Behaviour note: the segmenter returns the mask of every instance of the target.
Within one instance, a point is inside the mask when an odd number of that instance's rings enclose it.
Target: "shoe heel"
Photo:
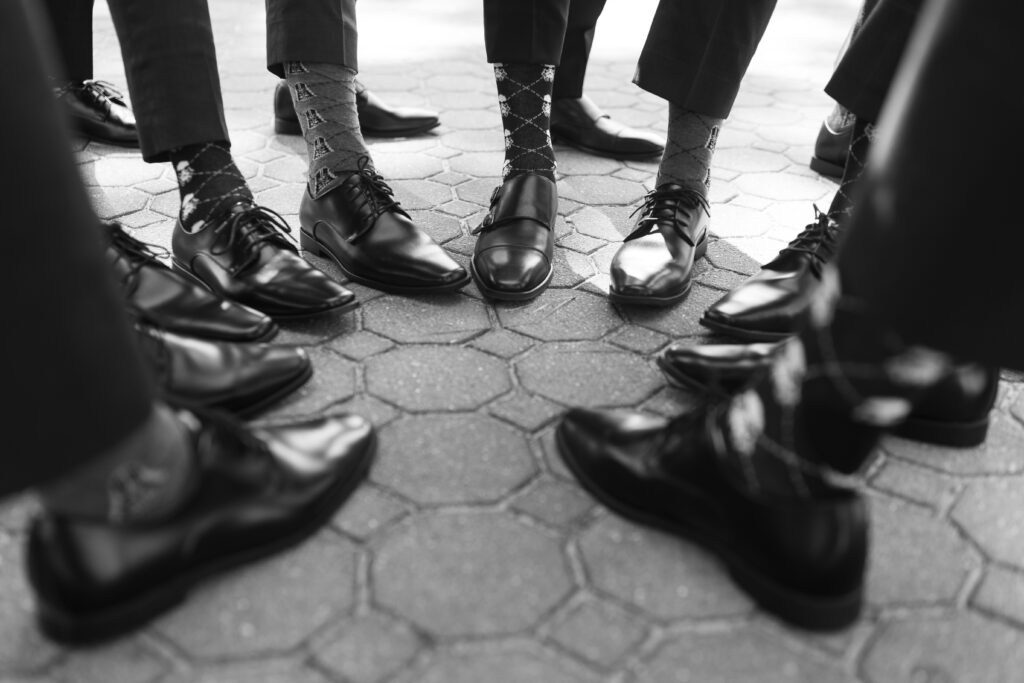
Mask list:
[[[986,439],[989,426],[989,418],[987,417],[971,422],[949,422],[910,417],[893,431],[895,436],[934,445],[957,448],[969,448],[981,445]]]
[[[274,130],[276,134],[287,135],[302,135],[301,126],[297,120],[275,117],[274,124]]]
[[[323,256],[324,250],[313,236],[300,228],[299,233],[299,241],[302,251],[306,252],[314,256]]]

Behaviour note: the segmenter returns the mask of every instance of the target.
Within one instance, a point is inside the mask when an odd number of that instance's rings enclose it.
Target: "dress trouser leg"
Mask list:
[[[125,315],[124,305],[103,255],[97,221],[72,158],[70,137],[47,84],[38,32],[50,30],[33,0],[0,2],[0,80],[18,84],[18,106],[0,108],[0,126],[6,163],[18,173],[9,173],[0,185],[0,200],[5,208],[4,227],[11,253],[0,270],[0,291],[6,292],[4,334],[0,335],[0,370],[7,402],[0,416],[0,431],[4,435],[0,458],[0,495],[38,484],[85,463],[142,424],[152,409],[154,392]]]
[[[357,32],[355,0],[266,0],[267,42],[267,68],[278,77],[284,77],[283,64],[288,61],[300,61],[340,65],[358,72],[357,49]]]
[[[229,139],[224,113],[209,11],[206,0],[175,0],[171,2],[154,2],[150,0],[107,0],[120,44],[144,160],[153,162],[169,160],[166,152],[189,145]]]
[[[55,42],[56,54],[59,58],[59,65],[63,70],[61,74],[54,73],[49,75],[77,82],[93,79],[93,20],[92,16],[94,0],[44,0]]]
[[[578,98],[582,96],[584,81],[597,22],[607,0],[570,0],[565,36],[559,66],[555,76],[553,94],[553,98]]]
[[[511,63],[560,65],[567,30],[570,0],[483,0],[486,55],[489,63]]]
[[[858,205],[837,258],[845,289],[857,295],[911,341],[957,354],[965,359],[1024,370],[1024,230],[1020,229],[1020,211],[1012,199],[1020,189],[1018,175],[1000,169],[993,158],[1018,159],[1024,157],[1024,140],[986,117],[993,113],[1003,122],[1019,121],[1024,115],[1024,90],[1013,85],[1024,81],[1024,65],[1016,42],[1024,29],[1024,7],[1018,3],[978,3],[967,0],[932,0],[924,7],[883,110]]]

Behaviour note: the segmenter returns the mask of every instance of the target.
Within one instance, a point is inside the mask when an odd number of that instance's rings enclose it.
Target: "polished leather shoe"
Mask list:
[[[838,224],[816,209],[816,222],[806,227],[774,260],[763,266],[761,271],[727,294],[706,310],[700,321],[703,326],[744,341],[777,341],[798,333],[806,322],[811,299],[820,283],[822,267],[832,256],[838,236]]]
[[[851,115],[836,121],[827,120],[822,123],[817,136],[814,147],[814,153],[809,163],[810,168],[823,175],[837,179],[841,179],[843,174],[852,138],[855,117]]]
[[[381,176],[368,166],[368,160],[363,158],[358,171],[352,173],[337,187],[316,199],[306,189],[299,208],[300,242],[303,250],[314,255],[330,257],[350,280],[384,291],[408,294],[454,291],[469,283],[469,274],[423,231],[417,226],[394,198],[393,193]]]
[[[375,437],[369,422],[356,416],[322,417],[291,425],[267,427],[248,433],[239,425],[213,417],[182,413],[182,420],[191,431],[195,466],[194,488],[182,507],[167,520],[139,525],[115,525],[44,512],[30,523],[26,569],[37,607],[37,619],[44,633],[57,641],[81,644],[105,640],[131,631],[183,601],[191,589],[205,579],[295,545],[320,529],[366,476],[372,460]]]
[[[439,117],[434,111],[411,107],[394,107],[388,105],[356,80],[356,102],[358,118],[362,134],[371,137],[406,137],[422,134],[440,125]],[[302,131],[286,81],[282,80],[276,86],[274,98],[275,132],[279,134],[301,135]]]
[[[261,344],[242,344],[210,341],[187,337],[137,324],[136,329],[144,355],[153,371],[164,398],[173,405],[223,410],[242,417],[250,417],[281,400],[305,384],[312,375],[312,366],[307,353],[299,348]]]
[[[577,98],[557,98],[553,100],[551,110],[551,132],[553,141],[561,142],[595,155],[624,160],[642,159],[658,157],[664,152],[665,141],[659,136],[626,126],[610,118],[587,95]]]
[[[627,237],[611,262],[609,299],[617,303],[652,306],[667,306],[681,301],[690,292],[695,261],[705,256],[708,240],[709,206],[707,201],[700,193],[666,182],[647,195],[643,203],[634,213],[641,213],[634,231]]]
[[[241,201],[220,214],[195,233],[186,232],[178,220],[172,239],[173,264],[178,270],[222,297],[247,305],[275,318],[298,318],[330,312],[340,313],[358,306],[354,294],[302,259],[293,243],[286,235],[291,230],[277,214],[265,208]]]
[[[70,117],[73,128],[83,135],[93,140],[110,144],[129,147],[139,147],[138,130],[133,112],[127,105],[122,94],[105,81],[87,80],[79,83],[70,82],[54,90],[57,100],[63,104]]]
[[[697,543],[721,558],[733,579],[764,609],[799,627],[814,630],[835,630],[853,623],[861,610],[868,543],[866,506],[857,492],[806,473],[809,494],[805,497],[757,495],[740,488],[720,464],[722,458],[715,450],[723,441],[711,417],[701,410],[672,420],[639,413],[575,409],[567,414],[557,428],[557,442],[564,461],[585,489],[606,506],[630,520],[652,526]]]
[[[117,223],[107,223],[106,228],[108,237],[107,258],[119,280],[128,305],[129,312],[135,320],[143,324],[179,334],[213,340],[245,342],[270,339],[279,329],[271,318],[256,310],[216,296],[204,287],[195,284],[167,266],[161,261],[153,247],[132,237]]]
[[[472,233],[478,236],[471,262],[471,271],[480,291],[487,297],[499,300],[522,301],[534,298],[547,288],[553,275],[554,224],[557,214],[558,201],[556,183],[543,175],[526,173],[510,177],[494,190],[491,197],[489,213]]]
[[[992,410],[998,392],[999,368],[966,364],[956,366],[952,374],[930,389],[915,404],[906,420],[893,429],[893,435],[935,445],[964,448],[978,446],[986,440]],[[670,382],[679,387],[720,396],[738,393],[770,368],[778,344],[690,345],[675,344],[667,348],[658,359],[658,364]]]

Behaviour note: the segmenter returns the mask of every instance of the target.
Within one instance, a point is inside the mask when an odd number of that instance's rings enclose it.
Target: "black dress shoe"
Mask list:
[[[810,161],[810,168],[823,175],[840,180],[843,174],[852,138],[855,117],[851,115],[837,121],[827,120],[822,123],[815,142],[814,153]]]
[[[73,128],[90,139],[120,146],[139,147],[139,140],[135,117],[132,111],[127,105],[122,94],[110,84],[102,81],[87,80],[80,83],[68,83],[54,90],[58,100],[62,103],[69,114]]]
[[[666,182],[647,195],[642,205],[636,210],[641,213],[636,227],[613,258],[610,271],[611,282],[609,296],[613,302],[635,305],[666,306],[679,302],[688,295],[691,287],[694,262],[705,255],[708,241],[709,209],[707,201],[700,193]]]
[[[908,439],[936,445],[965,448],[979,445],[985,441],[998,390],[999,368],[967,364],[957,366],[951,375],[929,390],[914,406],[906,420],[894,428],[893,434]],[[695,391],[719,395],[736,393],[757,379],[758,374],[767,371],[771,364],[778,344],[763,344],[725,345],[671,345],[658,359],[659,366],[672,384]]]
[[[386,104],[377,96],[365,88],[360,82],[356,80],[356,103],[358,117],[362,134],[374,137],[406,137],[424,133],[440,125],[438,115],[432,111],[410,107],[393,107]],[[302,131],[286,81],[282,80],[276,86],[274,98],[275,132],[279,134],[301,135]]]
[[[487,297],[498,300],[521,301],[535,298],[548,286],[553,275],[553,230],[557,212],[558,200],[555,182],[540,174],[526,173],[508,179],[492,193],[489,213],[472,233],[478,236],[471,264],[473,276],[481,292]]]
[[[673,420],[637,413],[579,410],[570,411],[557,428],[558,445],[564,461],[583,486],[602,503],[630,520],[656,527],[699,544],[719,556],[735,581],[762,607],[796,626],[816,630],[841,629],[855,620],[861,608],[868,541],[866,508],[858,493],[807,474],[808,497],[759,496],[743,491],[721,467],[713,421],[702,410]]]
[[[320,198],[314,199],[307,188],[300,205],[299,216],[301,226],[300,241],[303,250],[314,255],[330,257],[351,280],[384,291],[410,294],[453,291],[469,283],[469,274],[422,230],[417,227],[395,199],[383,178],[369,167],[364,159],[359,170],[350,174],[343,183]]]
[[[234,205],[194,233],[186,232],[178,220],[172,239],[173,264],[180,271],[219,295],[259,310],[275,318],[299,318],[329,312],[344,312],[358,306],[354,294],[302,259],[293,243],[285,235],[291,230],[278,215],[264,207],[242,202]]]
[[[131,631],[183,601],[193,586],[210,577],[295,545],[323,526],[368,473],[376,438],[368,422],[358,417],[318,418],[294,425],[264,428],[251,434],[238,425],[208,417],[197,418],[186,412],[182,420],[192,428],[196,486],[183,507],[168,520],[136,526],[117,526],[43,512],[30,526],[27,554],[28,576],[37,606],[37,618],[43,631],[54,640],[69,643],[98,642]]]
[[[216,296],[207,289],[195,284],[160,261],[152,246],[133,238],[117,223],[108,223],[106,227],[110,241],[107,251],[108,259],[121,282],[130,312],[137,321],[146,325],[188,336],[221,341],[253,341],[270,339],[279,329],[270,317],[251,308]]]
[[[656,135],[628,127],[611,119],[586,95],[579,98],[557,98],[553,100],[551,110],[551,132],[554,142],[562,142],[592,154],[623,160],[641,159],[657,157],[663,153],[665,141]]]
[[[798,333],[806,322],[812,296],[820,283],[822,265],[832,257],[838,235],[838,224],[816,209],[817,221],[808,226],[771,262],[763,266],[760,272],[726,295],[706,310],[700,321],[706,328],[746,341],[777,341]]]
[[[312,364],[303,349],[265,344],[241,344],[210,341],[182,336],[143,326],[136,326],[141,347],[153,370],[164,398],[173,405],[225,410],[241,417],[250,417],[279,401],[305,384],[312,375]]]

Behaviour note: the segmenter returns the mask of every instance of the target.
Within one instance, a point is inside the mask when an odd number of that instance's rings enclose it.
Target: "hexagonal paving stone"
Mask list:
[[[407,297],[387,296],[376,299],[365,306],[363,312],[364,328],[400,343],[452,343],[466,340],[491,327],[485,304],[476,300],[456,293],[441,296],[411,298]]]
[[[564,412],[564,408],[543,398],[522,392],[514,392],[496,401],[488,407],[490,413],[529,432],[535,431]]]
[[[427,180],[420,180],[400,180],[390,183],[395,192],[395,196],[406,210],[417,210],[432,209],[433,207],[451,200],[452,198],[451,188],[444,185]]]
[[[608,204],[613,205],[631,205],[639,201],[646,193],[645,187],[639,183],[610,176],[574,176],[563,178],[558,184],[559,196],[588,205]]]
[[[678,538],[635,526],[621,519],[609,516],[601,520],[585,531],[578,542],[585,564],[595,588],[630,603],[659,618],[702,618],[740,615],[751,611],[751,600],[734,586],[723,565],[701,548]]]
[[[832,195],[835,189],[834,185],[825,182],[816,177],[806,177],[790,173],[748,173],[740,176],[732,182],[740,191],[774,200],[795,200],[818,201]]]
[[[527,492],[517,497],[513,504],[514,508],[550,525],[558,527],[567,526],[583,516],[593,508],[594,501],[576,485],[564,483],[551,477],[545,477],[533,483]]]
[[[344,621],[330,632],[315,649],[315,657],[325,667],[351,683],[377,683],[402,668],[413,657],[420,645],[419,638],[408,625],[380,614],[367,614]]]
[[[251,565],[208,583],[190,594],[185,605],[156,622],[155,628],[193,656],[210,658],[285,651],[294,647],[333,617],[345,611],[352,605],[355,580],[356,552],[352,544],[330,531],[324,531],[306,541],[297,549],[257,564]]]
[[[633,405],[658,390],[664,381],[659,373],[647,362],[638,356],[603,344],[550,343],[531,353],[516,363],[516,370],[521,382],[527,390],[567,405],[589,407]]]
[[[763,235],[773,228],[775,222],[770,215],[760,210],[748,208],[735,204],[715,205],[711,208],[711,228],[717,236],[725,238],[746,237],[753,237]]]
[[[577,291],[553,290],[523,305],[497,308],[499,320],[504,327],[529,336],[549,341],[597,340],[621,324],[621,320],[607,300],[587,293]]]
[[[642,641],[649,627],[643,620],[621,608],[606,601],[587,600],[558,621],[551,631],[551,637],[563,647],[589,661],[603,667],[609,667]]]
[[[142,210],[149,199],[149,195],[132,188],[116,187],[87,188],[89,197],[94,210],[99,218],[106,220],[111,219],[130,213]]]
[[[309,353],[314,369],[312,378],[296,392],[292,394],[273,409],[275,415],[305,415],[321,410],[330,404],[340,402],[352,397],[355,392],[355,364],[333,352],[319,347],[314,347]]]
[[[788,160],[776,153],[746,148],[732,148],[721,150],[715,154],[714,161],[715,165],[725,169],[741,172],[766,172],[779,171],[789,166]]]
[[[56,679],[68,683],[151,683],[163,677],[169,667],[168,663],[135,640],[116,640],[110,645],[99,648],[73,651],[70,656],[62,661],[54,674]]]
[[[403,179],[422,179],[442,172],[444,168],[442,161],[436,157],[421,153],[404,153],[375,153],[373,157],[375,168],[389,181]]]
[[[964,530],[992,558],[1024,568],[1024,481],[1020,478],[1010,478],[971,483],[952,511],[951,516]]]
[[[683,337],[706,333],[707,329],[698,323],[705,310],[721,298],[725,294],[720,290],[716,290],[698,283],[694,283],[688,296],[682,303],[675,306],[663,308],[651,307],[632,307],[623,309],[624,316],[630,321],[666,335],[674,341]]]
[[[617,230],[614,223],[607,213],[592,207],[586,207],[572,214],[569,220],[576,228],[579,233],[601,240],[615,242],[620,242],[624,235]]]
[[[516,644],[507,651],[452,653],[447,652],[440,655],[422,672],[416,672],[415,683],[528,683],[590,683],[595,680],[564,659],[530,644]]]
[[[454,218],[440,214],[434,211],[409,211],[410,215],[416,224],[422,229],[434,240],[439,243],[443,243],[462,235],[462,230],[458,220]]]
[[[1015,621],[1018,627],[1024,627],[1024,574],[996,565],[989,565],[986,570],[983,580],[972,599],[972,605],[982,611]]]
[[[333,521],[334,526],[349,535],[361,540],[365,540],[407,514],[410,508],[408,504],[402,502],[392,495],[370,484],[363,484],[356,489],[350,498],[336,515]]]
[[[59,649],[41,635],[34,620],[32,602],[26,582],[24,570],[23,538],[0,532],[0,678],[7,673],[29,672],[42,668],[57,658]]]
[[[1024,667],[1024,635],[1001,624],[971,614],[961,613],[948,618],[941,619],[919,618],[884,624],[872,640],[861,665],[865,679],[871,683],[951,683],[960,681],[974,683],[1005,683],[1018,680]]]
[[[571,579],[558,541],[504,514],[488,512],[426,514],[419,516],[391,534],[380,547],[371,569],[377,601],[395,613],[406,616],[424,629],[440,636],[484,636],[517,632],[529,627],[571,591]]]
[[[473,349],[434,347],[404,347],[367,359],[365,373],[368,390],[377,396],[409,410],[467,410],[476,408],[511,389],[511,383],[506,365],[498,359]]]
[[[161,681],[161,683],[332,683],[323,673],[312,669],[303,661],[297,658],[289,659],[281,658],[208,665],[195,670],[187,670],[176,673]]]
[[[147,164],[140,158],[106,157],[89,163],[80,165],[79,170],[86,185],[113,186],[130,186],[160,178],[164,170],[161,164]]]
[[[430,504],[481,503],[497,501],[532,476],[536,468],[527,443],[523,434],[494,418],[476,414],[459,415],[427,415],[406,417],[388,425],[380,434],[380,454],[372,475],[374,481],[398,491],[413,501]]]
[[[967,449],[944,448],[919,442],[894,438],[887,440],[885,444],[886,451],[897,457],[911,461],[919,465],[958,475],[991,474],[1018,474],[1024,472],[1024,450],[1019,447],[1024,441],[1024,426],[1002,411],[993,411],[987,439],[980,447]]]

